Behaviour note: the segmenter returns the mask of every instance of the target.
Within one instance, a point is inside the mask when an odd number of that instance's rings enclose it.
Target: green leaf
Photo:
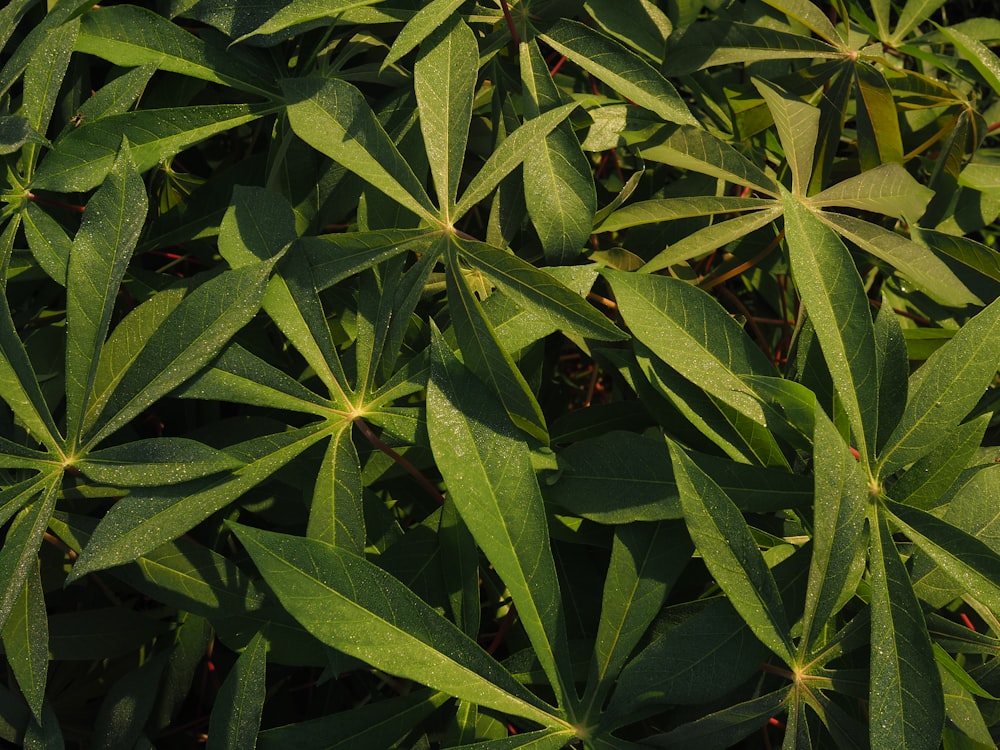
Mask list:
[[[482,272],[519,305],[545,323],[557,329],[589,338],[608,341],[623,340],[625,334],[578,295],[560,282],[552,275],[530,264],[513,254],[479,242],[461,239],[457,240],[462,258],[472,267]]]
[[[601,272],[611,281],[621,314],[634,336],[665,362],[708,393],[760,424],[766,424],[765,410],[750,387],[741,379],[745,375],[774,375],[774,369],[765,356],[743,332],[739,324],[707,293],[685,282],[667,277],[624,273],[607,269]]]
[[[671,442],[671,455],[686,523],[692,539],[713,577],[756,636],[787,664],[791,664],[793,651],[788,622],[778,587],[758,548],[742,515],[722,489],[690,459],[682,449]]]
[[[82,118],[81,122],[88,120],[95,121],[107,116],[123,114],[133,107],[144,91],[157,68],[154,63],[148,63],[123,73],[106,84],[81,105],[78,113]]]
[[[969,268],[995,281],[1000,281],[1000,255],[993,249],[968,237],[955,236],[926,229],[912,228],[916,241],[938,253],[943,254]]]
[[[509,134],[495,149],[476,175],[470,181],[457,204],[452,217],[453,221],[465,214],[475,205],[490,195],[505,177],[524,162],[533,150],[539,148],[544,138],[562,122],[566,119],[577,106],[575,101],[553,109],[526,122]]]
[[[54,29],[48,33],[45,42],[45,54],[33,57],[25,70],[21,113],[27,116],[33,129],[39,133],[46,133],[57,101],[58,94],[70,62],[70,58],[77,35],[78,23],[74,20]],[[22,157],[26,176],[30,176],[33,169],[38,144],[29,141]]]
[[[616,231],[637,226],[694,217],[747,212],[775,206],[775,202],[768,199],[719,196],[688,196],[675,198],[656,199],[636,202],[617,209],[596,227],[597,231]]]
[[[49,32],[92,8],[91,0],[64,0],[55,4],[51,9],[23,38],[0,70],[0,97],[6,94],[21,75],[33,57],[39,54],[39,50],[43,49]],[[0,24],[0,35],[8,35],[14,31],[15,25],[8,27]]]
[[[428,388],[428,431],[432,449],[452,499],[473,536],[510,591],[522,623],[562,708],[572,710],[575,697],[559,583],[551,554],[544,504],[536,481],[527,444],[517,437],[501,404],[489,394],[484,394],[478,380],[449,351],[440,335],[433,342],[432,372]]]
[[[288,117],[296,134],[314,148],[346,167],[393,200],[425,219],[437,224],[437,212],[420,181],[376,118],[360,91],[349,83],[338,79],[300,78],[282,80],[282,89],[286,97]]]
[[[261,715],[265,699],[266,642],[261,634],[257,633],[240,656],[216,695],[208,727],[207,750],[254,750],[260,725]]]
[[[258,750],[285,750],[289,748],[322,748],[326,750],[352,750],[356,748],[381,748],[396,745],[417,725],[449,699],[446,694],[423,689],[418,689],[397,697],[353,707],[334,714],[262,731],[257,738]]]
[[[809,0],[764,0],[767,4],[779,10],[791,19],[801,24],[821,38],[834,44],[841,43],[841,35],[833,24],[820,7],[815,5]]]
[[[130,158],[128,142],[124,140],[115,162],[101,186],[89,202],[70,254],[67,273],[66,416],[66,437],[71,451],[75,449],[81,436],[103,348],[121,283],[144,222],[148,200],[143,182]]]
[[[804,35],[756,25],[726,21],[711,23],[691,23],[681,34],[675,33],[668,42],[668,48],[663,69],[664,74],[673,77],[687,74],[704,68],[737,63],[742,64],[762,60],[817,59],[841,59],[845,53],[826,42]]]
[[[712,713],[697,720],[680,726],[664,734],[656,734],[644,739],[642,744],[654,747],[672,748],[697,746],[701,750],[722,750],[738,745],[740,741],[765,724],[767,720],[782,712],[790,696],[791,687],[786,687]]]
[[[179,152],[214,135],[239,127],[274,111],[274,104],[223,104],[128,112],[89,122],[85,120],[79,127],[70,130],[57,140],[42,162],[31,184],[32,189],[43,189],[64,192],[81,192],[99,185],[112,166],[123,136],[129,141],[132,156],[140,173],[170,159]]]
[[[53,419],[34,370],[21,341],[17,335],[5,295],[0,295],[0,370],[0,381],[5,385],[0,396],[10,407],[17,419],[21,421],[33,438],[54,454],[60,454],[62,441]]]
[[[491,393],[501,401],[508,416],[515,425],[543,443],[548,443],[548,433],[544,417],[532,390],[508,353],[501,345],[480,304],[459,266],[458,253],[450,244],[447,271],[447,292],[453,328],[466,366],[489,388]]]
[[[175,391],[174,395],[187,398],[228,401],[326,416],[333,405],[302,385],[298,381],[234,343],[230,343],[212,364]]]
[[[661,439],[653,439],[612,429],[596,438],[578,442],[559,452],[559,472],[557,477],[549,480],[544,490],[547,499],[573,514],[601,524],[626,524],[635,521],[654,521],[683,518],[666,444]],[[716,457],[698,455],[695,460],[740,508],[753,512],[809,505],[813,496],[812,485],[806,478],[789,474],[785,471],[758,468]]]
[[[87,411],[84,420],[84,430],[90,430],[123,376],[125,375],[150,338],[168,316],[180,303],[187,291],[182,287],[159,291],[148,300],[131,311],[117,326],[101,349],[100,356],[94,375]]]
[[[36,722],[43,724],[43,706],[48,668],[48,628],[45,601],[38,560],[36,555],[29,563],[19,594],[8,619],[2,630],[2,642],[7,662],[28,705]]]
[[[452,214],[466,151],[479,65],[479,51],[475,36],[460,16],[452,16],[426,39],[414,67],[414,86],[421,130],[442,216],[447,221],[454,220]]]
[[[75,563],[67,579],[69,583],[92,571],[134,561],[141,555],[181,535],[270,476],[296,456],[328,433],[323,423],[248,441],[228,448],[227,452],[246,465],[229,476],[199,480],[187,484],[128,495],[113,506],[103,518]]]
[[[814,154],[819,132],[820,111],[787,91],[760,79],[754,79],[753,83],[766,102],[774,121],[792,177],[792,193],[797,196],[804,196],[809,185],[814,163]]]
[[[866,466],[873,457],[878,431],[878,389],[874,331],[868,302],[861,279],[849,253],[833,232],[794,196],[787,194],[784,198],[786,239],[795,282],[817,334],[837,393],[851,424],[852,436]]]
[[[882,163],[877,167],[842,181],[808,198],[809,205],[816,208],[831,206],[844,206],[866,211],[871,211],[914,221],[922,215],[934,192],[916,181],[898,162]]]
[[[920,24],[927,20],[938,8],[944,4],[945,0],[908,0],[899,16],[896,27],[891,38],[886,41],[893,46],[898,46],[903,39]]]
[[[168,314],[137,355],[111,395],[96,427],[96,433],[87,437],[90,444],[95,444],[128,422],[149,405],[181,384],[215,356],[227,341],[255,315],[259,306],[274,262],[263,262],[242,268],[224,272],[196,288]]]
[[[954,28],[948,27],[939,27],[942,34],[954,45],[957,52],[973,66],[995,93],[1000,94],[1000,58],[991,49],[981,42]]]
[[[561,19],[540,36],[547,45],[614,89],[624,97],[655,113],[668,122],[695,126],[699,124],[670,82],[645,61],[614,40],[578,22]]]
[[[16,153],[27,144],[49,145],[49,141],[33,127],[29,119],[21,115],[0,116],[0,155]]]
[[[957,426],[945,435],[931,451],[918,460],[897,480],[890,487],[889,494],[897,502],[929,510],[941,504],[947,497],[947,492],[974,458],[976,452],[983,443],[983,438],[990,421],[990,414],[984,414],[979,417]]]
[[[481,622],[479,556],[475,541],[451,497],[446,497],[442,509],[438,533],[443,576],[454,621],[469,637],[476,637]]]
[[[707,226],[677,241],[653,257],[639,269],[639,273],[652,273],[725,247],[732,242],[738,241],[755,231],[769,224],[779,217],[782,211],[780,207],[774,206],[765,210],[739,216]]]
[[[141,735],[154,707],[161,676],[167,661],[167,653],[161,652],[128,673],[116,682],[107,693],[94,720],[94,729],[90,746],[96,750],[115,750],[134,747]]]
[[[907,398],[909,367],[905,338],[896,315],[887,297],[883,295],[882,302],[874,322],[876,365],[878,376],[879,408],[876,450],[881,451],[904,411]]]
[[[882,513],[875,510],[871,535],[871,612],[870,738],[872,750],[935,750],[939,747],[944,718],[944,706],[940,680],[921,608]]]
[[[650,524],[627,524],[616,527],[611,557],[605,582],[600,619],[588,676],[587,693],[582,701],[587,715],[601,707],[616,683],[619,672],[662,607],[667,595],[682,573],[693,549],[683,525],[676,522],[659,522]]]
[[[321,291],[376,264],[407,251],[422,253],[426,247],[441,236],[441,232],[424,229],[395,229],[325,235],[301,238],[294,243],[289,255],[303,254],[308,258],[316,288]]]
[[[596,193],[589,160],[581,151],[579,142],[569,123],[563,122],[548,135],[542,148],[535,150],[526,160],[522,171],[526,208],[541,242],[546,260],[551,266],[570,263],[579,256],[591,232],[596,205]],[[520,67],[527,115],[533,118],[560,105],[562,100],[536,42],[532,40],[520,44]]]
[[[568,742],[572,741],[575,735],[574,731],[557,728],[548,728],[546,729],[520,733],[506,738],[489,740],[462,745],[463,750],[560,750],[567,746]]]
[[[241,467],[243,463],[227,453],[216,450],[196,441],[184,438],[155,438],[137,441],[90,452],[84,458],[73,465],[95,482],[128,487],[155,486],[174,484]]]
[[[858,144],[860,160],[863,169],[871,169],[888,162],[903,163],[904,153],[896,102],[889,84],[880,70],[864,60],[856,60],[854,66],[858,94],[856,98],[858,113]]]
[[[972,597],[980,601],[994,613],[1000,612],[1000,555],[982,541],[951,524],[915,507],[883,500],[890,518],[911,540]]]
[[[50,277],[62,286],[66,285],[68,261],[73,243],[58,222],[42,209],[34,201],[27,204],[27,209],[22,216],[24,230],[28,245],[38,264]]]
[[[266,532],[231,523],[232,529],[282,603],[296,619],[320,641],[386,672],[416,681],[502,712],[522,716],[545,725],[562,724],[544,705],[470,639],[397,580],[364,559],[316,540]]]
[[[357,451],[352,440],[351,422],[347,421],[344,426],[333,434],[319,469],[312,497],[307,532],[309,538],[317,539],[362,556],[365,548],[365,522],[363,507],[361,467]]]
[[[667,133],[666,137],[655,136],[650,143],[645,145],[642,152],[644,158],[720,178],[736,184],[750,187],[763,193],[777,197],[779,189],[776,182],[746,157],[731,146],[712,134],[695,127],[683,126],[672,131],[660,131]]]
[[[380,70],[384,70],[398,61],[426,39],[436,30],[442,27],[461,5],[464,0],[432,0],[418,10],[406,23],[395,37],[390,50],[383,61]]]
[[[1000,332],[1000,300],[996,300],[966,323],[949,341],[930,356],[911,378],[907,405],[899,423],[887,441],[887,446],[879,457],[878,475],[885,477],[926,455],[937,443],[943,435],[952,429],[969,413],[993,379],[1000,363],[1000,353],[994,343]]]
[[[978,305],[982,302],[933,251],[897,233],[870,222],[842,214],[827,211],[815,214],[818,218],[846,239],[890,265],[934,296],[950,306]]]
[[[326,20],[334,21],[341,18],[348,11],[364,7],[378,2],[380,0],[338,0],[334,3],[327,0],[293,0],[286,5],[278,7],[275,11],[274,6],[263,5],[270,17],[255,29],[238,37],[234,43],[238,43],[260,36],[289,36],[289,30],[297,26],[311,26],[318,22]]]
[[[153,63],[162,70],[233,87],[269,98],[276,93],[277,87],[273,72],[245,48],[235,47],[224,48],[212,45],[151,10],[130,5],[97,8],[83,17],[76,51],[98,56],[122,67],[134,67]]]
[[[608,726],[618,726],[649,714],[649,707],[664,705],[696,705],[712,702],[733,690],[759,671],[761,662],[769,658],[769,651],[755,636],[727,597],[696,604],[695,613],[685,613],[686,605],[664,610],[663,616],[672,619],[666,632],[656,638],[630,661],[622,672],[606,713]],[[793,555],[774,569],[782,593],[806,577],[805,555]]]
[[[866,479],[859,463],[849,451],[840,434],[818,404],[815,409],[814,465],[815,489],[813,546],[799,651],[802,656],[811,650],[813,638],[854,592],[858,581],[852,577],[861,544],[868,498]]]
[[[5,587],[0,594],[0,631],[5,627],[18,602],[25,583],[37,561],[38,551],[55,505],[61,483],[61,472],[55,472],[41,480],[31,492],[42,494],[30,506],[23,508],[15,518],[6,536],[0,555],[0,580],[5,581]]]

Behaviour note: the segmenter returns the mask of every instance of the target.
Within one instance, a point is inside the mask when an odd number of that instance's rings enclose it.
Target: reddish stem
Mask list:
[[[436,487],[411,463],[385,443],[378,438],[364,420],[359,417],[354,420],[354,424],[370,443],[376,448],[388,456],[414,478],[421,487],[440,504],[444,504],[444,497]]]
[[[512,40],[516,46],[519,46],[520,40],[507,0],[501,0],[501,5],[504,15]]]

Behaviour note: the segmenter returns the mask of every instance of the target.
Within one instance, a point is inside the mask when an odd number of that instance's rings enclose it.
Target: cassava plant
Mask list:
[[[1000,56],[1000,21],[969,0],[501,0],[490,2],[162,0],[141,4],[13,0],[0,13],[0,564],[0,740],[29,748],[532,748],[990,748],[1000,735],[1000,434],[996,414],[1000,352]]]

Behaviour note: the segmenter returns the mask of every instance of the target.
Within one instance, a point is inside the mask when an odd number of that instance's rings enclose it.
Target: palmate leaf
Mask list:
[[[899,423],[888,439],[886,447],[878,459],[879,476],[886,477],[927,454],[944,434],[955,427],[970,411],[993,379],[1000,363],[1000,352],[995,344],[1000,326],[1000,300],[996,300],[969,321],[944,345],[931,355],[910,379],[909,399]]]
[[[463,164],[465,158],[479,64],[479,51],[475,36],[459,15],[454,15],[447,20],[426,39],[414,67],[414,89],[416,97],[421,131],[437,194],[439,208],[445,221],[451,221]]]
[[[224,471],[237,469],[244,464],[237,458],[191,439],[166,437],[134,441],[90,452],[74,465],[89,478],[98,483],[129,487],[156,486],[181,483]]]
[[[137,111],[111,116],[92,122],[85,121],[57,140],[42,162],[31,184],[31,188],[70,192],[86,191],[99,184],[112,166],[123,136],[128,139],[138,171],[143,172],[170,158],[186,148],[219,133],[244,125],[277,110],[276,104],[224,104]]]
[[[944,718],[944,707],[940,680],[922,611],[889,530],[883,511],[876,509],[871,515],[871,618],[870,739],[873,750],[934,750],[939,747]]]
[[[261,531],[233,523],[231,527],[283,605],[308,630],[322,642],[385,671],[415,681],[505,713],[527,718],[547,726],[563,724],[555,715],[475,643],[392,576],[362,558],[317,540]]]
[[[428,432],[435,457],[446,483],[448,492],[473,536],[511,593],[523,625],[562,709],[573,713],[577,699],[572,683],[569,652],[559,583],[551,553],[544,505],[531,463],[527,444],[518,438],[500,402],[483,391],[474,375],[455,358],[438,334],[433,343],[432,370],[428,390]]]
[[[204,479],[167,488],[130,494],[121,500],[104,516],[67,578],[67,584],[92,571],[132,561],[144,553],[178,537],[267,478],[311,445],[329,434],[329,429],[321,422],[299,429],[255,439],[231,447],[226,450],[244,465],[230,476]]]
[[[868,302],[860,276],[847,250],[832,231],[794,196],[787,194],[784,199],[786,239],[795,282],[817,334],[837,393],[850,421],[852,434],[866,466],[873,458],[878,432],[878,389],[874,330]]]
[[[735,608],[760,640],[789,665],[793,660],[793,649],[788,622],[778,587],[759,550],[741,513],[716,483],[698,467],[679,447],[671,443],[671,455],[686,522],[693,542],[701,553],[706,565]]]
[[[72,451],[81,436],[104,344],[121,283],[144,221],[148,201],[144,184],[131,159],[127,141],[123,141],[115,162],[101,186],[91,199],[70,253],[67,273],[66,438]]]
[[[124,425],[149,405],[181,384],[213,358],[236,332],[257,313],[274,261],[268,261],[225,272],[199,286],[168,314],[137,355],[111,395],[92,433],[86,437],[90,445],[94,445]]]

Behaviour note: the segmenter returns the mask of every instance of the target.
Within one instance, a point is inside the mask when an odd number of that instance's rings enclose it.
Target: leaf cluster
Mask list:
[[[642,747],[993,748],[1000,731],[1000,545],[997,541],[1000,239],[1000,23],[960,0],[622,0],[461,2],[170,0],[143,5],[13,0],[0,11],[0,590],[0,740],[25,747],[439,748],[624,750]]]

